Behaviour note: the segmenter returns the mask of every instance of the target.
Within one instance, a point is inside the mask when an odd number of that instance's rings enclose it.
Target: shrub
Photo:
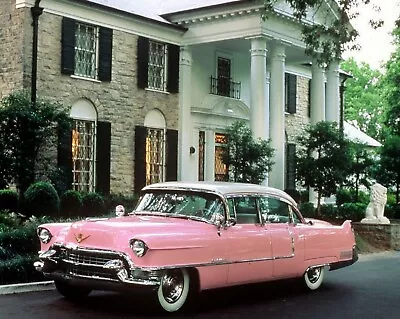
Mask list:
[[[0,232],[5,231],[8,229],[12,229],[17,227],[21,225],[22,220],[21,216],[20,216],[13,212],[11,213],[7,210],[3,211],[0,211]]]
[[[18,198],[18,193],[15,191],[7,189],[3,189],[5,190],[0,190],[0,210],[8,210],[12,212],[18,212],[18,203],[19,205]]]
[[[350,191],[350,190],[342,188],[336,192],[336,204],[338,207],[345,203],[351,203],[352,201],[352,195]]]
[[[325,218],[329,220],[336,219],[338,214],[337,213],[337,209],[334,205],[330,204],[326,204],[321,206],[321,215]]]
[[[18,228],[14,229],[10,229],[6,231],[0,233],[0,260],[9,259],[14,257],[18,255],[28,254],[32,254],[38,251],[40,246],[38,238],[36,234],[36,230],[37,224],[33,223],[31,224],[26,224]]]
[[[303,216],[303,217],[314,218],[316,214],[316,211],[314,206],[313,203],[308,202],[304,202],[299,205],[299,209]]]
[[[37,182],[30,185],[24,194],[24,210],[28,215],[43,216],[57,216],[59,211],[59,197],[54,187],[50,183],[46,182]]]
[[[80,216],[82,210],[83,202],[83,197],[81,193],[77,191],[73,190],[68,190],[61,196],[60,201],[60,212],[63,217],[75,217]]]
[[[93,193],[88,193],[83,196],[83,198],[82,213],[86,216],[100,216],[104,214],[105,214],[105,204],[103,196],[98,193],[92,192]]]
[[[340,206],[338,210],[339,216],[340,218],[345,219],[350,219],[354,222],[358,222],[365,217],[365,213],[367,205],[363,203],[344,203],[344,204]]]
[[[105,204],[106,212],[109,213],[114,212],[117,205],[122,205],[125,207],[125,211],[128,212],[132,211],[135,207],[137,202],[137,196],[133,195],[125,195],[120,193],[118,194],[110,194],[105,197]]]
[[[0,260],[0,284],[11,284],[20,283],[41,281],[45,280],[43,274],[35,270],[33,265],[34,261],[37,261],[37,254],[31,254],[27,255],[18,255],[12,258],[5,260]]]

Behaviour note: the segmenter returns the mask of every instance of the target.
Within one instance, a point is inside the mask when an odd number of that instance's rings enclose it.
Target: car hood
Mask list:
[[[161,248],[165,249],[167,248],[171,249],[181,247],[183,238],[185,238],[185,246],[188,248],[198,246],[202,239],[219,236],[217,226],[199,221],[177,218],[141,215],[115,218],[99,219],[90,219],[73,223],[68,228],[64,230],[56,240],[66,245],[73,245],[84,247],[107,249],[116,249],[129,246],[128,244],[131,239],[139,239],[145,241],[149,248],[154,249]]]

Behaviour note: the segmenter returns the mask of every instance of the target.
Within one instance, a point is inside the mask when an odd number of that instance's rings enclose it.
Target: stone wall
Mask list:
[[[27,88],[29,84],[24,80],[24,70],[26,66],[23,62],[29,60],[30,56],[27,56],[29,43],[29,37],[31,37],[30,25],[31,21],[30,11],[26,8],[18,9],[15,8],[15,0],[2,0],[0,7],[0,99],[8,95],[16,89]]]
[[[304,77],[298,76],[297,79],[297,104],[296,113],[286,115],[286,124],[287,142],[292,143],[296,143],[296,138],[303,133],[306,127],[310,123],[310,119],[308,116],[308,103],[309,105],[308,96],[308,83],[309,79]]]
[[[374,247],[378,247],[383,249],[392,250],[390,249],[400,250],[400,221],[391,221],[391,224],[381,225],[383,224],[373,224],[357,223],[353,223],[354,230],[358,235]]]
[[[39,29],[38,62],[38,78],[37,85],[38,95],[52,99],[69,107],[76,101],[83,98],[89,100],[96,108],[99,121],[111,121],[111,192],[132,193],[134,186],[134,130],[136,125],[143,125],[145,116],[150,110],[157,109],[165,116],[167,129],[178,129],[178,94],[169,94],[138,89],[136,82],[136,69],[137,59],[136,52],[138,36],[114,30],[113,39],[112,78],[111,82],[102,82],[77,78],[61,74],[61,29],[62,17],[45,12],[40,18]]]

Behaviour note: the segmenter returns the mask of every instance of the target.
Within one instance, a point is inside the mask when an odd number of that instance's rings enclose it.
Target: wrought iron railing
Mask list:
[[[211,76],[210,79],[210,94],[218,95],[238,99],[240,99],[241,86],[241,82],[235,82],[231,80],[231,78],[220,77],[216,78]]]

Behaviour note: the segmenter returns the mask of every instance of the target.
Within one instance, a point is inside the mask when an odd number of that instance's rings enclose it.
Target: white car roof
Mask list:
[[[157,183],[146,186],[142,189],[143,191],[169,188],[170,189],[191,190],[212,192],[217,193],[224,196],[228,195],[241,194],[266,194],[282,198],[289,202],[294,206],[298,206],[297,205],[293,198],[285,192],[281,190],[274,188],[255,184],[245,183],[223,182],[207,182],[199,181],[191,182],[177,181],[169,182]]]

